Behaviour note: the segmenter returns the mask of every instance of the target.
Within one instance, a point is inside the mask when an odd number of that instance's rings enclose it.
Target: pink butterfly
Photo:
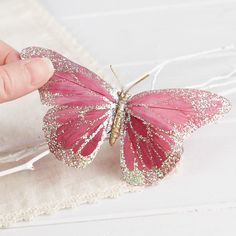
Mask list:
[[[21,54],[22,58],[39,57],[48,57],[54,64],[55,72],[50,81],[39,90],[42,102],[52,107],[45,116],[43,129],[50,149],[57,159],[64,161],[67,165],[75,167],[85,167],[93,160],[105,139],[108,138],[112,146],[120,136],[121,146],[121,152],[120,163],[124,180],[133,185],[150,185],[161,179],[172,170],[180,159],[183,150],[182,146],[184,138],[197,128],[215,120],[230,110],[230,104],[228,100],[211,92],[192,89],[167,89],[146,91],[133,96],[128,95],[127,91],[117,91],[93,72],[69,60],[56,52],[46,49],[35,47],[30,47],[23,50]]]

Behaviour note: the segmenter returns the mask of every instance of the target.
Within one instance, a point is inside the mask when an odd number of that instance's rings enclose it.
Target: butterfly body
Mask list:
[[[112,145],[115,143],[120,134],[121,128],[124,118],[125,114],[125,110],[128,98],[129,98],[129,96],[126,92],[122,91],[120,92],[118,92],[118,101],[112,124],[109,140],[109,144]]]
[[[117,90],[103,80],[97,75],[88,69],[71,61],[63,56],[51,50],[37,47],[30,47],[22,50],[21,57],[25,59],[33,57],[48,57],[53,63],[55,72],[51,79],[39,90],[40,96],[43,103],[52,107],[45,116],[43,129],[50,150],[56,158],[62,161],[69,166],[84,168],[92,162],[102,145],[108,137],[110,145],[114,144],[119,137],[121,145],[120,163],[123,179],[131,185],[151,185],[164,177],[173,170],[180,159],[183,151],[183,142],[186,137],[198,128],[204,125],[217,120],[230,110],[231,106],[229,101],[224,97],[208,91],[194,89],[178,88],[145,91],[132,96],[128,95],[128,90],[149,75],[144,76],[124,91],[117,93]]]

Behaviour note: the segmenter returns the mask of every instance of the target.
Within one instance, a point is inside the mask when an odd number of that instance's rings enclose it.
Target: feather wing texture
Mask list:
[[[181,156],[183,150],[182,146],[184,138],[201,126],[216,120],[221,116],[230,110],[230,103],[224,98],[211,92],[191,89],[165,89],[140,93],[132,97],[128,102],[126,111],[127,112],[123,127],[121,161],[121,167],[123,171],[123,178],[128,182],[135,185],[148,185],[156,182],[167,174],[175,167]]]

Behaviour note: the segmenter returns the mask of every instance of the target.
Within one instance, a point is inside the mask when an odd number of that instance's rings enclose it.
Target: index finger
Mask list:
[[[7,64],[7,63],[16,61],[20,59],[19,53],[17,51],[7,44],[0,40],[0,65],[2,65]]]

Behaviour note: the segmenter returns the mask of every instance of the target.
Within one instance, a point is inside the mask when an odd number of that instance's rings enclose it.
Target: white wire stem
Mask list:
[[[39,160],[47,156],[50,152],[51,151],[47,150],[43,152],[33,158],[29,161],[21,165],[11,168],[8,169],[0,172],[0,177],[1,177],[18,172],[25,170],[34,170],[33,164]]]
[[[0,153],[0,165],[3,163],[7,163],[15,161],[20,161],[18,160],[24,159],[30,156],[35,155],[35,153],[40,153],[48,149],[48,146],[46,142],[42,142],[39,144],[31,144],[33,145],[28,147],[28,146],[21,149],[12,150],[12,152],[8,152],[7,154]]]
[[[218,87],[223,85],[221,84],[212,84],[212,82],[223,80],[229,79],[230,78],[236,74],[236,69],[235,69],[229,73],[223,75],[217,76],[211,78],[207,81],[204,83],[196,85],[191,86],[187,86],[184,88],[193,88],[204,89],[208,89]],[[236,83],[236,81],[229,81],[227,82],[222,84],[225,85],[232,84]]]
[[[153,90],[155,86],[156,81],[160,73],[164,68],[165,67],[170,64],[178,61],[187,60],[195,58],[204,56],[215,53],[223,51],[234,50],[236,49],[235,45],[229,45],[227,46],[221,47],[209,50],[187,55],[177,57],[166,60],[161,63],[157,65],[149,71],[145,73],[146,76],[146,74],[150,75],[154,73],[155,72],[151,85],[151,89]],[[125,88],[129,87],[137,81],[138,80],[135,80],[126,85]]]
[[[156,71],[156,72],[152,81],[151,88],[153,90],[155,86],[156,81],[160,73],[164,68],[166,66],[171,63],[184,60],[187,60],[204,56],[215,53],[228,50],[234,50],[236,49],[234,45],[228,45],[230,46],[221,47],[210,50],[197,53],[193,54],[185,55],[187,56],[182,56],[167,60],[163,62],[155,67],[149,72],[150,74]]]

